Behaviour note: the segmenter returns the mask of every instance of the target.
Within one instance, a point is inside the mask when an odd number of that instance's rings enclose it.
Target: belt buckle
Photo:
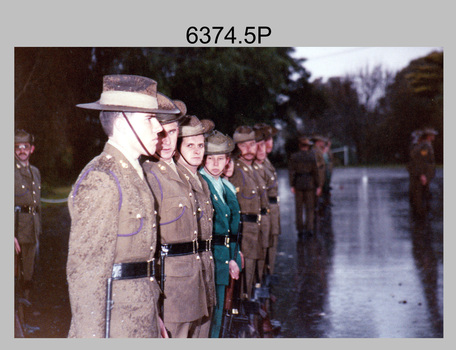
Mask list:
[[[198,253],[198,240],[196,239],[192,241],[193,249],[193,253],[194,255],[197,251]]]
[[[225,237],[225,242],[224,243],[226,247],[229,247],[230,239],[228,235],[226,236]]]
[[[258,213],[258,217],[257,222],[260,223],[261,223],[261,216],[263,215],[259,214]]]
[[[210,239],[205,242],[207,242],[206,247],[206,251],[211,251],[212,249],[212,239]]]
[[[154,264],[155,258],[154,258],[147,260],[147,277],[151,280],[149,281],[154,281],[154,276],[153,274],[152,276],[152,271],[154,275],[155,274],[155,268]]]

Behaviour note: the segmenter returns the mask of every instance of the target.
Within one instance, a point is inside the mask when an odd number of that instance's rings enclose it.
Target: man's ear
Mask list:
[[[35,146],[33,145],[31,145],[30,152],[31,155],[34,151],[35,149]]]

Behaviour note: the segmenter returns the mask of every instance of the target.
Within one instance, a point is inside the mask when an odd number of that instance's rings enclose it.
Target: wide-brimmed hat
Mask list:
[[[26,131],[22,129],[15,131],[15,136],[14,140],[15,144],[20,143],[28,143],[32,145],[34,142],[34,136]]]
[[[235,143],[240,143],[254,140],[255,142],[256,136],[255,130],[252,127],[248,126],[240,126],[238,127],[237,127],[233,135],[233,139]]]
[[[224,154],[230,153],[234,150],[235,146],[234,142],[232,138],[216,130],[215,130],[206,138],[205,145],[205,155]]]
[[[424,128],[423,130],[422,128],[422,132],[421,130],[422,135],[437,135],[438,133],[435,129],[431,128]]]
[[[103,90],[98,101],[91,103],[78,104],[77,107],[88,109],[107,111],[138,112],[147,113],[174,114],[178,114],[179,110],[170,98],[157,91],[157,82],[150,78],[134,75],[120,75],[107,75],[103,77]]]
[[[328,139],[320,135],[314,135],[311,137],[311,141],[316,142],[316,141],[320,141],[327,142],[328,140]]]
[[[255,136],[255,141],[258,142],[263,141],[267,139],[268,131],[264,128],[255,128],[254,126]]]
[[[309,146],[313,145],[313,142],[309,139],[310,138],[306,136],[302,136],[298,138],[298,141],[300,145],[309,145]]]
[[[179,109],[179,113],[177,114],[162,114],[160,113],[156,114],[156,117],[159,122],[163,125],[168,124],[175,122],[181,123],[186,115],[187,111],[187,109],[186,105],[183,101],[179,100],[173,100],[173,102],[178,109]]]
[[[263,132],[265,136],[265,140],[269,139],[269,138],[274,136],[278,133],[278,129],[273,126],[269,125],[265,123],[258,123],[254,125],[254,129],[262,129]]]
[[[187,115],[179,127],[179,137],[186,137],[195,136],[203,134],[203,135],[208,133],[214,129],[215,125],[213,121],[208,119],[199,120],[196,116],[192,115]]]

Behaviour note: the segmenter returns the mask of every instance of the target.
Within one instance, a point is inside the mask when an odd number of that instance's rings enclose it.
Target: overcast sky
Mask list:
[[[311,73],[310,81],[321,77],[325,80],[330,77],[339,76],[344,76],[348,74],[355,74],[367,66],[371,69],[380,63],[384,69],[388,69],[394,73],[407,66],[414,59],[425,56],[434,50],[443,51],[442,47],[297,47],[294,57],[301,57],[307,59],[304,65],[307,71]]]

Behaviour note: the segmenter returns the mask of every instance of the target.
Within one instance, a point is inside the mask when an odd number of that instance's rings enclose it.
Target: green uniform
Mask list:
[[[202,178],[207,182],[211,195],[214,210],[213,221],[213,238],[216,236],[221,236],[228,239],[238,233],[240,219],[239,204],[235,194],[223,183],[221,179],[217,180],[223,184],[224,197],[222,198],[211,181],[218,181],[203,172]],[[241,270],[241,258],[239,252],[239,248],[232,239],[226,240],[227,244],[213,244],[215,264],[215,279],[217,295],[217,302],[212,320],[211,333],[211,338],[218,338],[220,333],[225,295],[225,289],[229,282],[229,261],[236,257],[236,262]]]

